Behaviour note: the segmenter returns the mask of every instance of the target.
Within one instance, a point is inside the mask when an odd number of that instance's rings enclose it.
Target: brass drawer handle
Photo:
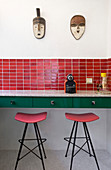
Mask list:
[[[97,103],[94,101],[92,101],[92,105],[95,105]]]
[[[52,105],[56,104],[55,103],[52,99],[51,104]]]
[[[15,101],[11,100],[13,101],[10,101],[10,104],[13,105],[15,104]]]

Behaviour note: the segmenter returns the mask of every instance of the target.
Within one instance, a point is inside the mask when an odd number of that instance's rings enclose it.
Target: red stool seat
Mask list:
[[[21,113],[20,112],[16,114],[15,119],[16,120],[26,123],[34,123],[42,121],[46,119],[47,113],[48,112],[37,113],[35,114]]]
[[[89,122],[94,121],[98,119],[99,119],[99,117],[93,113],[89,113],[79,114],[65,113],[66,118],[74,121],[81,122]]]

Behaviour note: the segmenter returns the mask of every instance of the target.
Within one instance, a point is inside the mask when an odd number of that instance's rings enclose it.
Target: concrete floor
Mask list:
[[[64,157],[65,151],[57,151],[48,150],[47,153],[47,159],[45,160],[45,164],[46,170],[67,170],[69,169],[70,161],[70,155],[66,158]],[[87,154],[81,151],[75,158],[74,160],[73,169],[71,170],[97,170],[97,168],[93,157],[90,158]],[[0,170],[14,170],[14,167],[17,155],[17,151],[0,151]],[[43,170],[41,165],[41,161],[32,154],[29,154],[29,155],[20,161],[18,166],[18,170]],[[97,150],[96,153],[100,167],[101,170],[111,170],[111,155],[107,152],[104,150]]]

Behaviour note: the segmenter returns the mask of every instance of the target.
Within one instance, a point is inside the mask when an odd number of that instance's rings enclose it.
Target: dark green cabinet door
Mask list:
[[[0,107],[4,108],[2,107],[16,108],[31,108],[32,106],[32,98],[24,97],[0,97]]]
[[[39,97],[35,98],[37,97],[33,97],[32,101],[34,109],[35,108],[72,108],[72,98],[68,97],[70,98],[66,97]]]
[[[80,107],[83,108],[111,108],[111,98],[105,97],[81,97],[80,100]]]
[[[11,101],[15,102],[14,101],[14,97],[0,97],[0,107],[13,107],[13,104],[15,103],[11,104]]]
[[[96,97],[81,97],[80,100],[80,107],[83,108],[101,108],[101,103],[100,98]]]
[[[73,105],[73,108],[111,108],[111,98],[107,97],[76,97],[74,98],[73,99],[73,103],[72,101]]]

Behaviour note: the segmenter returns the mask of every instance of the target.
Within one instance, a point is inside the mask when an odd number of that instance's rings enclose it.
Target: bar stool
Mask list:
[[[22,139],[17,140],[20,142],[20,146],[16,162],[15,166],[15,170],[17,169],[18,163],[20,160],[30,153],[32,153],[40,159],[41,159],[43,170],[45,170],[44,162],[43,159],[42,152],[43,150],[44,158],[46,158],[45,150],[43,144],[46,140],[45,138],[41,138],[40,132],[39,129],[37,122],[39,122],[45,120],[47,115],[47,112],[44,112],[35,114],[21,113],[17,113],[15,117],[15,120],[17,120],[21,122],[24,122],[25,124],[25,126],[23,134]],[[36,139],[25,139],[26,132],[27,130],[28,124],[32,124],[32,122],[35,130]],[[31,149],[23,143],[25,142],[23,141],[32,141],[35,140],[37,141],[37,146],[36,146],[32,149]],[[27,152],[24,156],[20,157],[22,149],[23,146],[29,150],[29,152]],[[35,153],[34,151],[37,147],[39,148],[39,152],[40,156]]]
[[[98,170],[100,170],[98,162],[96,156],[93,145],[91,139],[88,128],[86,122],[91,122],[96,120],[100,118],[99,117],[93,113],[76,114],[69,113],[65,113],[66,118],[70,120],[74,121],[70,136],[71,137],[65,137],[64,140],[68,141],[68,145],[66,151],[65,157],[67,157],[68,152],[70,144],[73,144],[72,150],[71,161],[70,166],[70,170],[72,170],[73,159],[76,154],[81,150],[82,150],[89,154],[89,155],[94,157],[95,159]],[[78,123],[78,122],[82,122],[83,124],[83,126],[85,137],[77,137]],[[76,139],[86,139],[84,143],[81,147],[77,145],[76,144]],[[84,144],[87,144],[88,150],[88,151],[82,148],[86,145]],[[75,153],[74,154],[75,150],[75,145],[78,149],[79,148],[77,152]],[[70,140],[73,139],[73,142]],[[92,148],[92,152],[91,154],[91,150]],[[74,132],[74,136],[73,134]]]

